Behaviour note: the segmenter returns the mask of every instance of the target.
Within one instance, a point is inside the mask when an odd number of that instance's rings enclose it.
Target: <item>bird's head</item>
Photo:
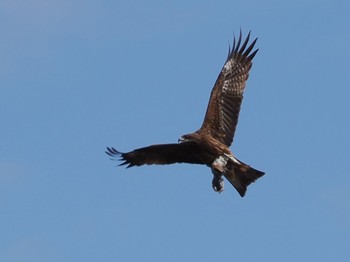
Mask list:
[[[194,133],[190,134],[189,134],[181,136],[178,140],[178,143],[189,142],[195,140],[195,138],[196,134]]]

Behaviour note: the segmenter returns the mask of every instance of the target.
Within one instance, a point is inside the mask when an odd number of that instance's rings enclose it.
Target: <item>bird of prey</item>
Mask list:
[[[229,148],[232,143],[237,124],[244,91],[252,64],[252,60],[259,49],[253,51],[257,38],[249,44],[250,34],[242,42],[242,31],[240,34],[237,43],[235,37],[232,47],[229,48],[228,56],[211,92],[209,102],[202,126],[195,132],[181,136],[176,143],[152,145],[134,150],[126,153],[121,152],[112,147],[108,147],[106,152],[109,156],[118,157],[123,161],[120,165],[127,165],[127,167],[156,164],[159,165],[179,163],[202,164],[210,167],[213,174],[212,185],[215,192],[222,192],[224,188],[224,181],[223,176],[230,182],[242,197],[245,195],[248,185],[264,175],[264,172],[259,171],[242,162],[236,158]]]

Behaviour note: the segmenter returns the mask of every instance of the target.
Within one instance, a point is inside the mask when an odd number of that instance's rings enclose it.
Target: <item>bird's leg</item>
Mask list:
[[[224,180],[222,177],[224,173],[227,162],[227,158],[225,158],[221,156],[217,157],[212,164],[211,168],[213,175],[212,186],[215,192],[222,192],[224,189]]]
[[[214,173],[213,171],[213,176],[214,174],[212,181],[212,186],[215,192],[217,192],[221,193],[224,189],[224,179],[222,177],[223,174],[221,173]]]

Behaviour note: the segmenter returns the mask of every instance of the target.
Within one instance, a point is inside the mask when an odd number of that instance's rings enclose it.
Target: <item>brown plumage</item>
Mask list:
[[[223,192],[223,175],[232,184],[242,197],[244,196],[248,185],[265,174],[262,172],[254,169],[235,158],[229,148],[232,143],[237,124],[245,87],[252,64],[252,60],[256,54],[258,50],[252,51],[257,40],[257,38],[248,45],[250,37],[250,32],[242,44],[242,34],[241,31],[237,42],[234,40],[233,46],[229,50],[227,59],[218,77],[212,90],[204,120],[200,129],[193,133],[182,136],[179,140],[177,144],[159,144],[137,149],[127,153],[122,153],[113,148],[107,148],[106,153],[113,157],[120,156],[122,161],[121,165],[127,165],[127,167],[138,166],[146,164],[167,164],[180,163],[203,164],[210,167],[214,176],[212,183],[213,189],[218,192]]]

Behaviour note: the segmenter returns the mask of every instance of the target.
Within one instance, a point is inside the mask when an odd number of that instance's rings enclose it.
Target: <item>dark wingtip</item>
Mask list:
[[[134,164],[130,163],[126,158],[125,156],[126,154],[119,151],[112,147],[107,147],[107,151],[106,149],[105,153],[113,158],[112,160],[117,160],[114,158],[119,157],[118,161],[123,161],[117,166],[122,166],[126,165],[126,169],[127,168],[134,166]]]
[[[251,60],[253,59],[259,50],[260,49],[256,49],[251,55],[249,55],[248,59]]]
[[[250,55],[250,53],[253,49],[258,39],[259,38],[256,38],[248,45],[251,35],[251,31],[249,31],[243,43],[242,44],[243,36],[241,28],[240,31],[238,38],[238,41],[236,41],[236,37],[234,37],[233,42],[232,48],[231,49],[229,45],[229,52],[227,60],[234,58],[238,56],[249,59],[251,61],[254,57],[258,51],[260,49],[255,50]]]
[[[123,154],[114,148],[112,147],[107,147],[107,151],[105,151],[106,154],[112,157],[114,157],[122,155]]]
[[[242,39],[242,32],[240,29],[240,32],[238,40],[236,46],[233,50],[234,50],[233,53],[237,53],[237,52],[239,49]]]
[[[240,48],[238,52],[238,53],[242,54],[246,47],[249,41],[251,32],[249,32],[244,42]]]

